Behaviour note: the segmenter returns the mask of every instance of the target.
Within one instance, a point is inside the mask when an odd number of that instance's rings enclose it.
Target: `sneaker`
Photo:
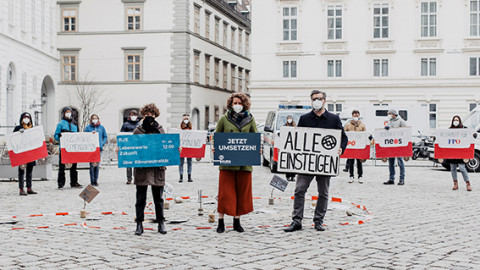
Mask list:
[[[58,188],[59,190],[63,190],[64,186],[62,185],[60,186],[58,186]]]
[[[353,183],[354,181],[354,177],[352,176],[350,176],[350,178],[348,182],[349,183]]]
[[[358,182],[361,184],[363,184],[363,180],[361,176],[358,177]]]

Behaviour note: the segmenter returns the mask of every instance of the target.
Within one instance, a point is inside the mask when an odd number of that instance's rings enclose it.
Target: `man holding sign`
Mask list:
[[[403,157],[397,157],[388,157],[389,167],[389,180],[383,183],[386,185],[393,185],[395,177],[395,160],[396,158],[400,171],[400,177],[398,185],[404,185],[405,173],[405,167]],[[388,112],[388,120],[389,118],[388,124],[384,127],[386,131],[392,128],[399,128],[407,126],[405,121],[400,117],[395,109],[390,109]],[[401,139],[394,138],[393,144],[397,144],[402,145]],[[385,142],[385,140],[381,139],[376,136],[375,140],[380,139],[381,144]]]
[[[348,139],[344,131],[339,117],[325,110],[326,97],[326,93],[319,90],[313,90],[310,95],[312,103],[313,111],[301,116],[297,127],[306,127],[318,129],[318,131],[308,135],[309,131],[304,132],[303,142],[299,144],[297,138],[292,137],[291,141],[294,149],[302,151],[306,162],[297,162],[297,157],[302,158],[297,154],[294,161],[294,169],[301,172],[297,178],[294,200],[294,207],[292,216],[293,222],[283,231],[290,232],[301,230],[305,200],[305,194],[313,178],[317,180],[318,197],[314,217],[315,229],[318,231],[324,231],[323,220],[327,210],[329,185],[331,176],[338,174],[339,166],[339,157],[345,149],[348,143]],[[289,157],[284,162],[285,154],[280,153],[279,158],[280,171],[288,163]],[[337,130],[328,135],[323,134],[326,129],[332,129]],[[304,164],[302,170],[298,170],[300,163]],[[330,153],[331,151],[336,149],[336,153]],[[288,137],[285,142],[289,142]]]

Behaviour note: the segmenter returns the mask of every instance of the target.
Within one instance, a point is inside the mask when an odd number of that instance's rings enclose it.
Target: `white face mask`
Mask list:
[[[325,103],[317,99],[316,100],[312,102],[312,104],[313,108],[317,111],[321,110],[324,106]]]
[[[67,118],[71,118],[71,113],[66,113],[65,116]]]
[[[28,118],[23,118],[22,120],[24,124],[29,124],[30,123],[30,119]]]
[[[458,121],[453,121],[453,125],[455,126],[459,126],[460,122]]]
[[[93,119],[92,122],[95,126],[98,122],[98,119]]]
[[[237,113],[239,113],[243,111],[243,106],[238,104],[232,106],[233,110]]]
[[[290,125],[293,121],[293,119],[287,119],[287,121]]]
[[[358,121],[359,119],[359,117],[353,117],[354,122],[355,121]]]
[[[392,119],[392,115],[388,114],[390,115],[387,115],[388,120],[391,120]]]
[[[137,116],[133,115],[134,116],[130,116],[130,118],[132,121],[136,121],[137,120]]]
[[[185,119],[184,121],[183,119],[183,122],[186,126],[189,122],[189,120]]]

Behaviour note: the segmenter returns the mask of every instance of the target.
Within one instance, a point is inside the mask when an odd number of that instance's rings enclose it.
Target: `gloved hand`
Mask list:
[[[389,130],[391,128],[388,126],[383,127],[386,129],[384,130]]]
[[[474,133],[473,136],[475,139],[476,139],[478,135],[476,134],[478,133]]]
[[[370,141],[373,140],[373,136],[371,134],[368,138]]]

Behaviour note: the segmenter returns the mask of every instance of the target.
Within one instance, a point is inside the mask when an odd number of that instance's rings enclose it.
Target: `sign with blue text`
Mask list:
[[[261,165],[260,157],[261,141],[261,133],[214,133],[214,166],[256,166]]]
[[[131,167],[155,167],[179,165],[180,163],[180,155],[179,151],[180,143],[180,138],[179,134],[140,134],[136,135],[121,135],[117,136],[117,145],[119,149],[118,154],[118,168]]]

